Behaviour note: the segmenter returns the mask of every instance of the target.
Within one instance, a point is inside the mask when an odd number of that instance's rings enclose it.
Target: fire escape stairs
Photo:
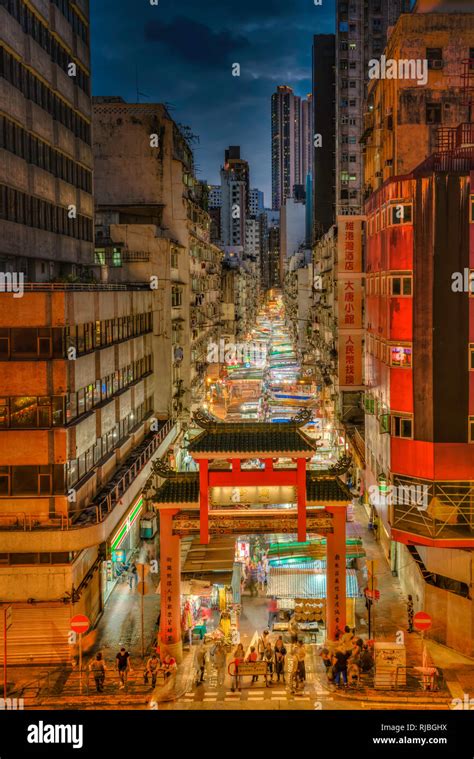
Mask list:
[[[432,585],[436,585],[436,576],[426,568],[420,555],[414,545],[407,545],[407,548],[411,556],[418,566],[424,581]]]

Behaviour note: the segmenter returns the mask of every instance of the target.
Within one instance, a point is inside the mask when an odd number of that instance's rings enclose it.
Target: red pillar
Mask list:
[[[297,522],[298,542],[306,542],[306,460],[303,458],[297,458]]]
[[[265,471],[271,472],[272,470],[273,472],[273,459],[265,459],[264,461]]]
[[[325,510],[333,514],[333,533],[327,536],[327,596],[326,600],[327,638],[331,641],[335,640],[337,629],[343,631],[346,621],[346,507],[327,507]]]
[[[160,565],[161,587],[161,608],[160,637],[161,647],[164,652],[169,652],[179,663],[182,658],[180,594],[181,569],[180,562],[180,535],[173,535],[172,528],[173,516],[178,513],[178,509],[160,509]]]
[[[208,460],[204,459],[199,461],[200,487],[200,544],[209,544],[209,501],[208,492],[209,488],[208,481]]]
[[[232,459],[232,471],[235,472],[240,472],[241,470],[241,463],[240,459]]]

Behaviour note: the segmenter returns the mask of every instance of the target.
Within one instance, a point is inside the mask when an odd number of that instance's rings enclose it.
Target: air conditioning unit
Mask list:
[[[429,67],[433,69],[442,69],[444,61],[441,59],[437,60],[433,60],[429,62]]]

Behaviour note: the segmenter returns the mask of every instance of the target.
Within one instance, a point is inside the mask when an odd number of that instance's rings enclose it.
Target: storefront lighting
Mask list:
[[[130,512],[124,523],[113,537],[111,541],[111,550],[117,550],[121,546],[133,525],[138,518],[143,506],[143,497],[140,497],[135,505]]]

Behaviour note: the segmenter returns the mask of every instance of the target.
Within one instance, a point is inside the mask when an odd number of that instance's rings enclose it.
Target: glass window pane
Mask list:
[[[11,399],[11,426],[17,428],[33,428],[37,426],[37,397],[15,397]]]
[[[26,495],[37,494],[38,490],[38,467],[34,466],[18,466],[12,468],[12,495]]]

